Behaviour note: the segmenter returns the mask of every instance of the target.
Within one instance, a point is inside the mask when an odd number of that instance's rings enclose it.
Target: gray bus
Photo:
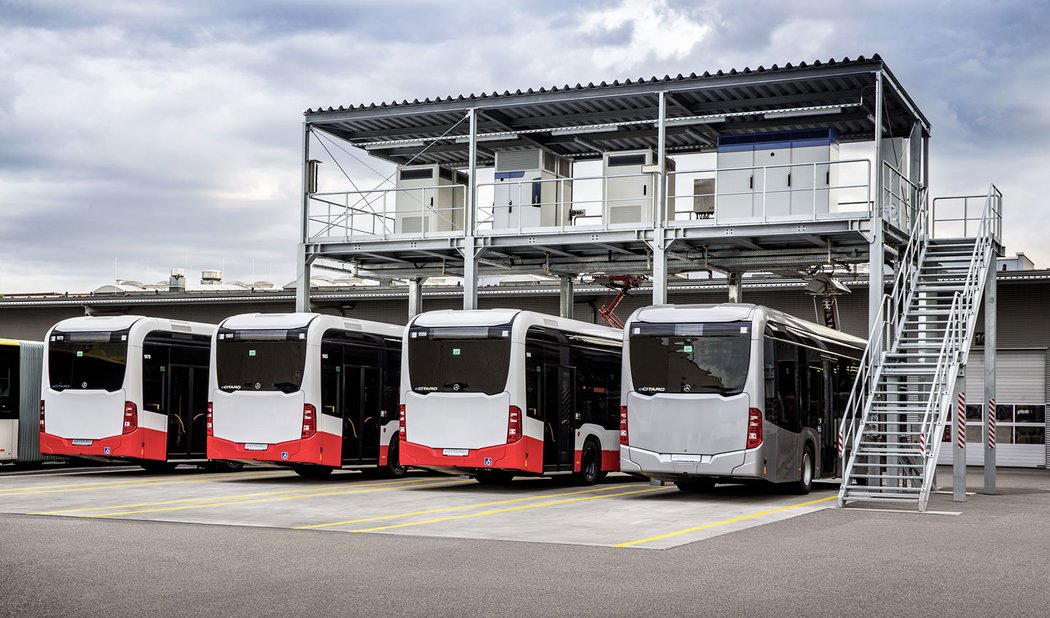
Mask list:
[[[743,304],[652,306],[635,311],[625,325],[621,403],[621,470],[675,483],[683,491],[703,491],[717,483],[756,480],[790,484],[797,492],[808,493],[814,478],[836,476],[838,467],[835,431],[844,412],[866,341],[762,306]]]

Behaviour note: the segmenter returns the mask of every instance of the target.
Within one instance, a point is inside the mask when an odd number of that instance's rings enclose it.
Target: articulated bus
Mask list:
[[[341,467],[358,469],[379,468],[388,476],[404,476],[405,470],[399,461],[397,412],[403,326],[308,313],[248,314],[230,317],[218,326],[213,353],[208,454],[213,460],[262,461],[291,466],[300,476],[321,477]]]
[[[618,414],[622,334],[620,330],[525,311],[494,309],[462,311],[438,311],[421,314],[410,322],[405,334],[401,415],[401,461],[408,466],[473,475],[480,482],[506,482],[516,475],[571,475],[588,484],[599,481],[607,472],[618,470]]]
[[[0,463],[35,463],[43,460],[39,448],[39,433],[40,393],[43,347],[43,343],[0,339]]]
[[[621,470],[675,483],[684,491],[703,491],[722,481],[757,480],[789,484],[799,493],[807,493],[814,478],[836,476],[838,468],[835,434],[847,402],[866,341],[762,306],[742,304],[655,306],[635,310],[625,327],[621,421]]]
[[[77,317],[58,322],[48,333],[45,341],[43,394],[40,406],[40,450],[45,454],[134,461],[149,471],[168,471],[180,463],[201,463],[205,462],[208,367],[210,342],[215,326],[205,324],[139,316]]]

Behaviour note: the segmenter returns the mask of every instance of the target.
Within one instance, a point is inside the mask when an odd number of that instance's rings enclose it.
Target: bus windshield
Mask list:
[[[262,330],[239,330],[219,329],[216,346],[216,378],[220,389],[227,392],[243,390],[254,391],[278,391],[289,394],[301,389],[305,368],[307,344],[306,337],[306,328],[294,329]]]
[[[123,387],[127,360],[128,342],[128,330],[116,332],[52,332],[48,344],[49,385],[53,390],[62,391],[67,389],[82,390],[103,390],[114,393]]]
[[[631,326],[630,341],[630,367],[634,390],[640,394],[675,393],[734,395],[741,393],[746,379],[750,357],[750,342],[751,324],[747,322],[698,324],[654,324],[636,323]]]
[[[463,392],[497,394],[506,391],[511,352],[510,325],[498,327],[457,327],[431,328],[413,327],[409,335],[408,353],[410,384],[413,392],[423,394],[434,392]]]

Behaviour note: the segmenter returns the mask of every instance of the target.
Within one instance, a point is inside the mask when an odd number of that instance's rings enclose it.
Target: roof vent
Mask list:
[[[222,270],[204,270],[201,274],[201,283],[204,285],[214,285],[222,283]]]
[[[169,292],[175,293],[184,292],[186,291],[185,271],[181,268],[174,268],[170,270],[169,285]]]

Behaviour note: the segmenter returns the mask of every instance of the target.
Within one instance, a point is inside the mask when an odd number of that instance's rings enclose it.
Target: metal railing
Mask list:
[[[931,409],[935,400],[932,394],[927,409],[923,437],[932,440],[932,448],[926,450],[927,461],[922,495],[924,500],[932,488],[932,479],[942,441],[941,435],[953,404],[952,398],[960,367],[967,364],[970,347],[969,343],[976,329],[978,310],[977,304],[981,300],[989,269],[993,269],[996,246],[1000,241],[1002,218],[1002,194],[993,183],[989,188],[977,227],[973,255],[969,265],[963,290],[955,293],[946,327],[945,339],[934,376],[934,387],[941,386],[939,405],[936,409]],[[944,199],[961,199],[968,202],[968,197]],[[938,221],[934,214],[933,225]]]
[[[871,161],[865,159],[714,169],[683,170],[667,173],[667,194],[660,217],[655,193],[658,175],[653,173],[542,179],[510,179],[477,184],[474,235],[518,234],[526,230],[564,231],[574,229],[588,231],[654,226],[658,219],[679,227],[851,218],[870,219],[874,211],[870,178]],[[313,242],[462,236],[466,234],[464,205],[470,188],[463,184],[408,188],[394,188],[309,194],[307,207],[308,241]]]
[[[467,187],[461,183],[414,188],[388,189],[309,194],[308,213],[308,238],[312,241],[367,237],[383,239],[393,236],[424,237],[462,235],[464,227],[464,212]]]
[[[817,220],[851,214],[863,218],[871,218],[873,206],[870,182],[871,161],[866,159],[783,164],[763,166],[676,171],[667,175],[675,178],[676,193],[669,195],[669,220],[679,225],[716,225],[726,222],[765,222],[780,220]],[[864,180],[856,182],[839,182],[846,175]],[[697,186],[711,188],[705,191],[696,191]],[[682,192],[683,185],[690,186],[689,190]]]
[[[523,231],[540,229],[564,231],[568,228],[585,228],[589,231],[641,225],[653,226],[656,202],[655,193],[656,173],[618,175],[538,179],[511,179],[479,184],[477,234],[512,235]]]
[[[991,209],[992,219],[987,223],[992,226],[991,232],[996,241],[1001,240],[1002,226],[1002,194],[993,183],[985,195],[941,197],[933,199],[931,238],[971,238],[974,225],[978,226],[977,235],[982,235],[981,228],[986,222],[985,211]],[[976,202],[982,206],[980,213],[975,216],[971,216],[971,205]],[[944,215],[944,210],[953,210],[950,217]]]

